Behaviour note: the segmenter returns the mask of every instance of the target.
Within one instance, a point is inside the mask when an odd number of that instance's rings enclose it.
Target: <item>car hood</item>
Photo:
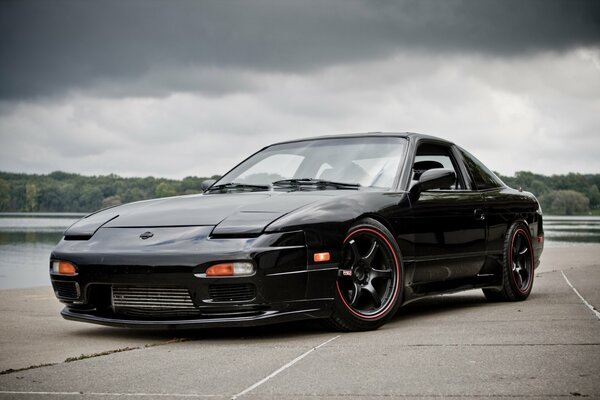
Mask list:
[[[318,192],[265,192],[222,194],[209,194],[182,196],[143,201],[110,208],[88,215],[75,223],[65,231],[65,239],[83,239],[91,237],[100,227],[108,228],[170,227],[181,226],[214,226],[213,235],[251,235],[261,233],[267,225],[291,211],[310,204],[342,195],[343,191],[322,191]]]

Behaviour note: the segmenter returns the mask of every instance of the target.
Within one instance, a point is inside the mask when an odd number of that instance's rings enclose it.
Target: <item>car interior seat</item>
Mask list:
[[[428,160],[423,160],[425,161],[419,161],[414,163],[413,168],[413,173],[414,171],[413,178],[415,180],[419,180],[420,176],[426,171],[431,169],[444,168],[444,167],[440,162]]]

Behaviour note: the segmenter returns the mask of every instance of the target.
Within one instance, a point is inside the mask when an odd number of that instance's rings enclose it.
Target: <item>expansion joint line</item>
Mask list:
[[[277,375],[295,364],[307,356],[311,353],[335,340],[342,335],[338,335],[324,342],[317,346],[312,348],[294,359],[270,374],[261,380],[257,382],[240,392],[232,396],[229,400],[235,400],[244,395],[248,393]]]
[[[593,306],[585,300],[585,299],[577,290],[571,283],[566,276],[564,272],[561,269],[561,273],[566,282],[586,306],[594,313],[598,320],[600,320],[600,312]]]

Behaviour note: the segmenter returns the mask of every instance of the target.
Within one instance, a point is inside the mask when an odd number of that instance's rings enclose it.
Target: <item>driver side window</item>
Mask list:
[[[449,147],[428,143],[420,144],[416,153],[412,171],[412,177],[413,181],[418,181],[421,176],[425,171],[433,169],[446,169],[454,171],[455,175],[457,178],[453,184],[446,188],[441,188],[437,190],[464,190],[465,187],[460,176],[457,166],[457,164],[453,157]]]

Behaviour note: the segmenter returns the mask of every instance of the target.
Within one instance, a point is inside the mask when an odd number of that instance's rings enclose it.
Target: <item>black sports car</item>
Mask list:
[[[374,330],[390,319],[401,305],[425,296],[481,287],[488,300],[524,300],[529,296],[543,247],[542,211],[534,195],[508,187],[467,151],[445,140],[418,134],[375,133],[302,139],[268,146],[246,159],[216,182],[207,182],[204,194],[148,200],[105,209],[89,215],[69,227],[50,257],[50,276],[57,298],[66,305],[61,315],[67,319],[116,326],[139,327],[208,327],[245,326],[318,317],[337,330]]]

